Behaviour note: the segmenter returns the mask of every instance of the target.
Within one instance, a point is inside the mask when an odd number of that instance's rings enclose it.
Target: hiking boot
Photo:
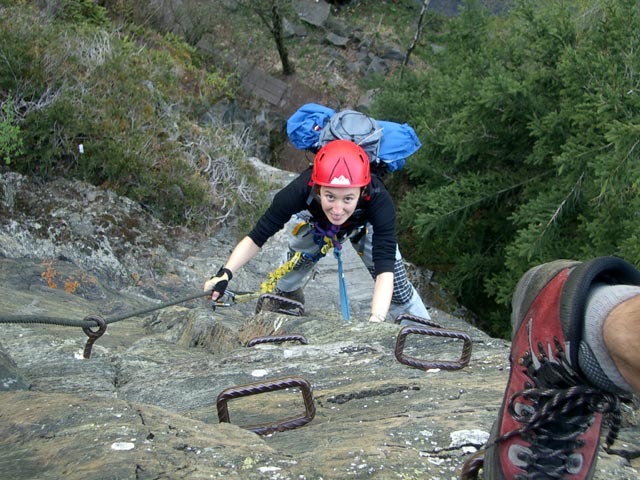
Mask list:
[[[304,305],[305,301],[304,290],[300,288],[290,292],[286,292],[279,290],[281,289],[276,288],[273,293],[276,295],[290,299]]]
[[[577,355],[588,355],[590,349],[580,348],[587,296],[591,285],[597,282],[612,284],[640,284],[640,275],[635,268],[623,260],[613,257],[604,257],[583,263],[560,260],[530,269],[518,283],[512,301],[512,319],[513,335],[510,359],[511,367],[510,376],[497,420],[494,424],[483,461],[484,479],[530,479],[565,478],[575,480],[592,478],[595,467],[603,414],[610,412],[613,416],[606,442],[609,446],[616,438],[620,422],[620,397],[616,394],[591,385],[579,365]]]

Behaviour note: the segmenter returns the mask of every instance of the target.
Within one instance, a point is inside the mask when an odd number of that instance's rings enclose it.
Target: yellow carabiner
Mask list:
[[[334,246],[333,242],[332,241],[329,237],[325,236],[324,239],[325,244],[321,247],[320,251],[322,255],[326,255]]]
[[[291,232],[293,236],[297,236],[297,235],[302,227],[308,224],[308,221],[302,221],[295,225]]]

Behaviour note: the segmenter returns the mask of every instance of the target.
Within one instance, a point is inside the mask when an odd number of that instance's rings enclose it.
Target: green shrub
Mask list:
[[[87,22],[99,26],[103,26],[108,25],[109,21],[106,9],[93,0],[58,0],[50,3],[53,16],[59,20],[72,23],[76,23]]]
[[[13,100],[10,95],[6,100],[0,102],[0,159],[4,160],[6,165],[10,165],[13,158],[23,153],[23,142],[20,133],[20,129],[15,123],[15,116]]]
[[[166,221],[201,229],[214,228],[223,222],[231,226],[262,201],[263,192],[246,179],[254,174],[245,168],[244,150],[238,140],[223,128],[199,125],[199,117],[219,99],[233,97],[235,79],[221,71],[204,69],[205,62],[194,49],[174,35],[163,35],[137,27],[120,26],[116,29],[107,22],[84,20],[98,14],[86,8],[85,2],[51,2],[55,15],[26,6],[6,9],[0,20],[0,53],[7,68],[0,69],[0,99],[10,91],[20,92],[13,102],[22,106],[16,119],[3,118],[0,135],[5,150],[0,152],[3,157],[10,151],[12,169],[44,179],[60,175],[84,180],[132,198]]]

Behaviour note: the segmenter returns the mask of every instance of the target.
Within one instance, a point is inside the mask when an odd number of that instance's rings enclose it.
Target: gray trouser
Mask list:
[[[401,253],[396,244],[396,250],[394,270],[394,280],[392,300],[389,313],[393,319],[404,313],[429,320],[431,318],[422,300],[414,287],[408,279]],[[313,257],[319,252],[320,248],[315,242],[313,236],[313,224],[307,223],[301,226],[297,225],[288,234],[289,250],[289,259],[298,251],[306,253]],[[373,227],[368,223],[362,231],[357,229],[348,238],[374,280],[375,280],[375,271],[372,252]],[[277,284],[277,288],[284,292],[290,292],[302,287],[307,277],[311,272],[317,260],[302,257],[296,264],[293,269],[282,277]],[[303,222],[309,219],[309,213],[303,212],[293,219]],[[340,242],[344,245],[345,238]],[[411,323],[403,321],[402,324]]]

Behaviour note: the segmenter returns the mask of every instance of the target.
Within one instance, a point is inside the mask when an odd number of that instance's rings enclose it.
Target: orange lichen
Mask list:
[[[77,292],[79,288],[81,288],[82,284],[90,283],[95,285],[97,281],[95,278],[83,273],[79,279],[73,276],[67,276],[65,279],[60,272],[56,271],[53,260],[48,260],[41,262],[45,269],[41,274],[41,277],[46,280],[48,288],[58,289],[58,283],[61,282],[64,287],[65,292],[73,294]]]
[[[53,261],[42,261],[42,265],[46,267],[46,271],[42,272],[41,277],[45,279],[47,282],[48,287],[53,288],[59,288],[55,281],[55,277],[57,273],[53,267]]]
[[[75,293],[77,289],[80,285],[80,282],[71,277],[64,280],[64,290],[68,293]]]

